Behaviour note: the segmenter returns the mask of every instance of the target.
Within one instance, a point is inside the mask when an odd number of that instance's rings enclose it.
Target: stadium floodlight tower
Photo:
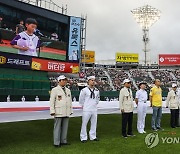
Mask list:
[[[150,63],[150,55],[148,54],[149,50],[148,48],[149,40],[149,28],[160,19],[161,11],[157,9],[152,7],[149,5],[145,5],[145,6],[134,9],[131,11],[136,21],[141,27],[143,31],[143,36],[144,48],[143,50],[145,54],[145,58],[144,62],[145,66],[149,63]]]

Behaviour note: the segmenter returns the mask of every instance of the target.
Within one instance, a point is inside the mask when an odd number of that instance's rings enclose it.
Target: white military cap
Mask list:
[[[123,82],[123,84],[130,82],[132,81],[128,79],[125,79]]]
[[[172,84],[172,88],[177,87],[177,85],[178,84],[174,83]]]
[[[61,80],[67,79],[64,75],[60,75],[57,79],[58,81]]]
[[[87,77],[87,79],[88,81],[92,79],[96,80],[95,79],[95,76],[91,76]]]

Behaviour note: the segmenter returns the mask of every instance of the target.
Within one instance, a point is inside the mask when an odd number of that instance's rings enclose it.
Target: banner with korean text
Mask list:
[[[72,63],[64,62],[49,60],[36,58],[32,58],[32,64],[31,68],[34,70],[44,71],[53,72],[57,72],[72,73],[79,73],[79,64],[77,63]]]
[[[81,53],[80,51],[81,49],[80,45],[81,33],[81,18],[77,17],[70,17],[70,26],[69,39],[68,54],[68,61],[72,61],[79,62]]]
[[[23,69],[29,70],[31,69],[31,65],[32,57],[28,56],[21,55],[8,53],[2,52],[0,52],[0,67],[10,68]]]
[[[173,65],[171,66],[176,65],[180,65],[180,54],[160,54],[159,57],[159,65]]]
[[[139,55],[135,53],[125,53],[117,52],[116,55],[116,62],[131,63],[139,63]]]
[[[82,62],[89,63],[95,63],[95,51],[91,51],[87,50],[86,51],[82,51]]]

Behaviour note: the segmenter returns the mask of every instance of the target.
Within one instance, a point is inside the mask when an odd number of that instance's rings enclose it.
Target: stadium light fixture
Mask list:
[[[149,5],[144,5],[146,6],[136,8],[131,11],[136,21],[141,27],[143,31],[143,38],[144,46],[144,50],[143,50],[145,54],[145,66],[146,66],[148,61],[147,58],[148,58],[147,53],[150,51],[147,48],[147,47],[149,43],[149,28],[160,19],[161,13],[161,11]]]

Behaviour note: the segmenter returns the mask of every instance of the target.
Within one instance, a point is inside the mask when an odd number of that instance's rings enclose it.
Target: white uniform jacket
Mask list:
[[[133,112],[134,106],[133,100],[132,91],[130,88],[128,92],[128,88],[125,87],[120,90],[119,98],[120,110],[121,110],[123,109],[125,113],[128,113]]]
[[[138,99],[138,103],[147,103],[148,96],[146,91],[141,89],[137,91],[136,94],[136,98]]]
[[[58,86],[52,89],[50,99],[50,114],[51,114],[55,113],[55,117],[68,117],[73,113],[72,106],[72,102],[71,91],[67,88],[65,88],[66,94],[65,93],[61,86],[58,85]]]
[[[80,93],[79,100],[80,105],[83,107],[83,111],[97,111],[97,104],[99,103],[100,97],[99,90],[96,88],[94,88],[94,90],[95,98],[91,98],[91,92],[89,88],[90,87],[86,87],[82,89]]]
[[[172,90],[168,92],[168,94],[166,102],[166,106],[167,106],[171,109],[178,109],[180,106],[180,104],[177,93],[177,91],[175,95],[175,91],[173,90]]]

